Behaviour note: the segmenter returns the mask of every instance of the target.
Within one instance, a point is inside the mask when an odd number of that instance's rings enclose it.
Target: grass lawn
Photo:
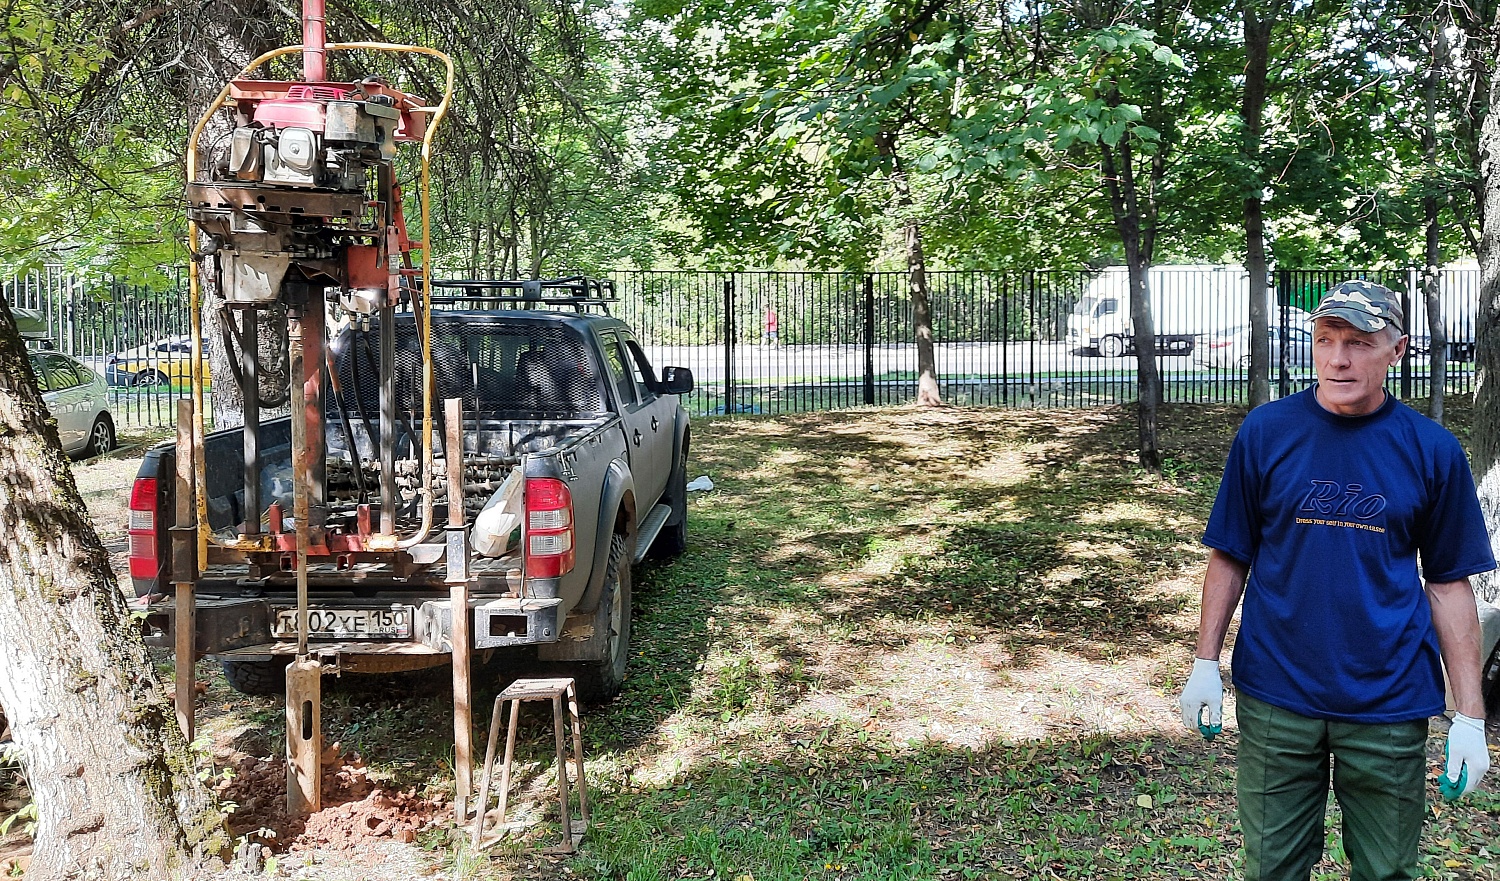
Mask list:
[[[594,825],[579,856],[553,859],[494,850],[488,860],[461,853],[448,830],[428,829],[415,842],[448,878],[718,879],[1227,878],[1238,870],[1232,708],[1223,737],[1210,744],[1181,728],[1175,694],[1189,668],[1204,552],[1198,540],[1241,409],[1177,405],[1162,413],[1165,476],[1152,478],[1134,466],[1135,423],[1130,410],[870,409],[695,422],[691,476],[711,475],[716,489],[692,496],[688,553],[675,562],[637,567],[634,578],[633,658],[623,695],[584,719]],[[451,700],[441,675],[361,686],[353,676],[325,686],[324,737],[352,752],[390,789],[442,797],[452,786]],[[1427,878],[1499,878],[1500,801],[1484,790],[1455,807],[1443,805],[1433,784],[1422,861]],[[280,702],[233,695],[214,674],[199,717],[221,754],[278,755],[282,747]],[[536,821],[527,837],[539,845],[556,839],[550,719],[533,703],[521,723],[519,816]],[[508,680],[504,663],[487,669],[475,701],[480,747],[494,693]],[[1328,853],[1314,877],[1347,878],[1333,811]],[[1444,725],[1437,721],[1428,747],[1434,776],[1442,750]],[[1449,402],[1462,433],[1464,409]]]
[[[694,472],[711,474],[718,488],[694,500],[690,552],[679,562],[640,570],[636,592],[636,657],[624,696],[586,724],[596,789],[596,834],[569,867],[578,877],[776,879],[1228,877],[1238,865],[1233,787],[1234,728],[1212,745],[1186,734],[1176,716],[1175,695],[1190,662],[1203,551],[1197,542],[1240,411],[1180,406],[1163,416],[1167,478],[1149,479],[1132,465],[1135,424],[1128,411],[870,410],[700,424],[695,435]],[[1490,851],[1500,802],[1484,792],[1460,808],[1435,807],[1424,847],[1423,868],[1432,877],[1495,877]],[[1320,876],[1345,878],[1335,816]],[[529,877],[555,877],[556,867],[498,863]],[[1443,741],[1434,725],[1434,772]]]

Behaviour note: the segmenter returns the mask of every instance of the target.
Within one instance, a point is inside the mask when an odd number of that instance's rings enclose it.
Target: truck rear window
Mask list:
[[[592,416],[606,413],[597,370],[582,336],[565,326],[536,323],[508,324],[479,321],[444,320],[435,314],[432,345],[437,408],[445,398],[462,397],[466,411],[559,416]],[[378,370],[379,336],[377,327],[364,331],[348,328],[334,342],[337,389],[350,413],[376,417],[379,410]],[[397,411],[420,410],[421,374],[420,348],[413,323],[397,323]],[[337,400],[329,393],[326,404],[330,415],[337,413]]]

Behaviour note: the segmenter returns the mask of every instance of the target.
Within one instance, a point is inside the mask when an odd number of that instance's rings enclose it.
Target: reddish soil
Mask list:
[[[365,851],[371,839],[386,839],[411,844],[419,832],[452,822],[448,805],[442,800],[419,798],[414,790],[390,792],[373,783],[363,760],[357,753],[343,754],[336,743],[326,748],[323,759],[322,810],[304,818],[288,816],[286,802],[286,763],[284,757],[237,756],[234,762],[235,776],[218,787],[220,798],[239,806],[228,818],[232,834],[250,836],[274,851],[330,850],[351,853]]]

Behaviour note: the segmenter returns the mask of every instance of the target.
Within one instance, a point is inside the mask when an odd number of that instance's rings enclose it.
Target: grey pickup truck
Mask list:
[[[431,338],[437,401],[459,397],[463,403],[464,505],[474,550],[468,569],[471,647],[482,657],[497,650],[545,665],[566,664],[585,700],[604,701],[619,691],[629,653],[632,564],[647,556],[670,557],[684,550],[687,524],[686,471],[691,439],[688,418],[677,397],[693,389],[688,369],[666,366],[658,376],[629,328],[616,318],[576,310],[435,309]],[[414,547],[398,564],[369,563],[347,543],[366,531],[378,479],[378,327],[351,325],[333,332],[328,348],[323,505],[309,568],[309,646],[344,672],[384,673],[450,663],[452,625],[442,537]],[[275,565],[204,565],[196,582],[196,652],[219,659],[229,683],[241,692],[267,694],[284,689],[284,668],[297,649],[295,558],[289,549]],[[284,417],[260,422],[260,512],[246,512],[240,428],[207,434],[204,451],[209,528],[228,539],[248,516],[259,514],[265,533],[292,548],[290,422]],[[169,528],[173,525],[175,448],[168,442],[147,452],[132,489],[129,516],[130,569],[150,645],[174,645]],[[411,519],[420,485],[421,365],[418,327],[409,314],[396,316],[399,422],[395,432],[401,521]],[[444,429],[434,430],[435,472],[447,505]]]

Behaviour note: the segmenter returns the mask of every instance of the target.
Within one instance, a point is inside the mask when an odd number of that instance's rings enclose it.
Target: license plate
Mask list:
[[[308,637],[313,638],[336,639],[370,639],[409,638],[412,632],[413,608],[408,606],[383,609],[308,609]],[[297,609],[282,609],[277,612],[274,635],[279,638],[295,638],[297,634]]]

